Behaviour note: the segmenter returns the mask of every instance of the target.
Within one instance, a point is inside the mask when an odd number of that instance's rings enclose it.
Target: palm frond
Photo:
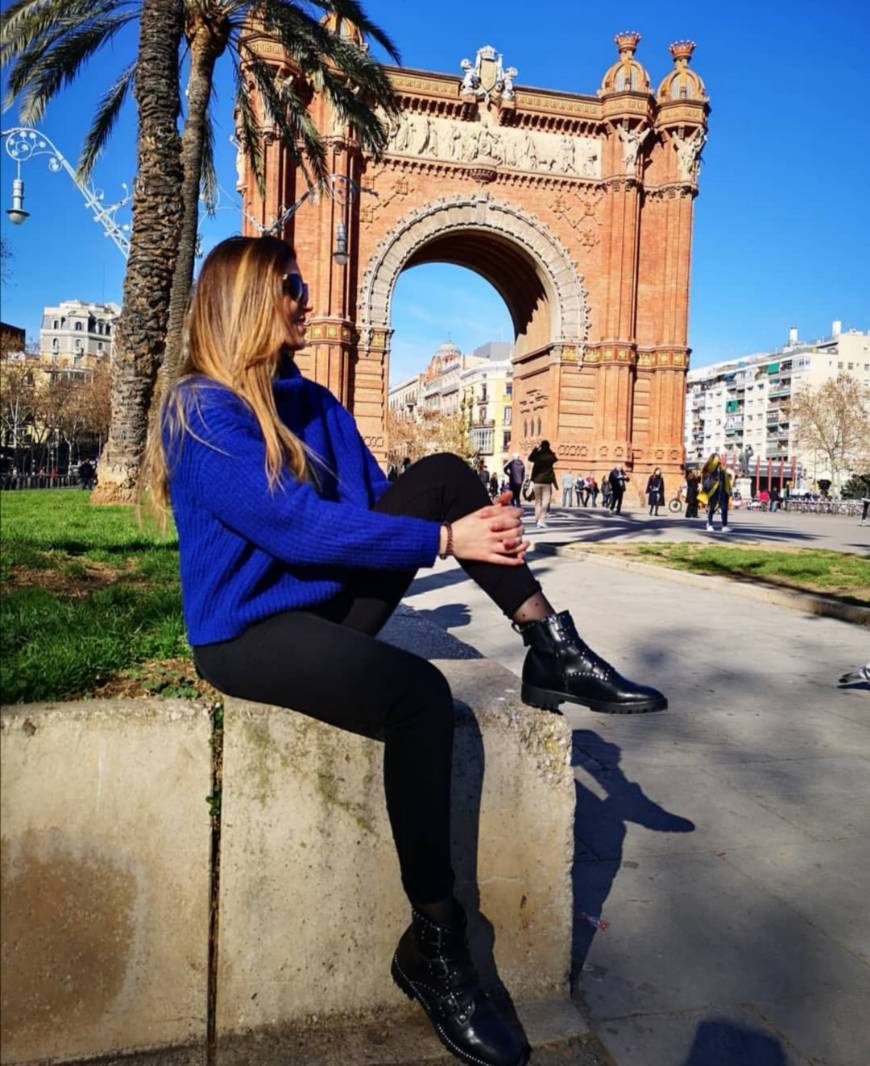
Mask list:
[[[200,196],[204,204],[206,212],[209,217],[214,217],[216,212],[218,197],[218,181],[215,168],[214,153],[214,129],[210,112],[206,117],[204,126],[201,163]]]
[[[21,118],[25,123],[36,123],[41,119],[47,105],[63,85],[73,81],[80,69],[94,53],[111,40],[119,30],[128,24],[134,17],[132,13],[101,16],[90,20],[78,29],[65,35],[50,51],[44,53],[33,63],[22,87]]]
[[[37,52],[45,48],[51,40],[55,40],[74,29],[83,22],[100,14],[119,11],[123,7],[138,6],[136,0],[102,0],[96,4],[87,0],[20,0],[5,11],[0,31],[0,64],[5,66],[25,51],[35,47]]]
[[[77,170],[79,177],[85,180],[89,178],[97,158],[110,135],[122,106],[135,80],[136,65],[134,61],[127,67],[103,97],[84,142],[78,163]]]
[[[358,0],[309,0],[313,5],[328,13],[333,13],[355,24],[363,35],[377,41],[397,64],[401,64],[401,58],[397,46],[383,29],[369,19]]]
[[[0,39],[0,65],[7,67],[14,61],[4,99],[4,109],[10,107],[15,98],[27,85],[34,65],[52,48],[68,34],[77,30],[97,13],[92,5],[83,4],[80,0],[55,0],[55,7],[47,11],[44,7],[29,0],[29,6],[37,8],[32,14],[23,13],[13,33],[5,22]],[[98,13],[105,13],[107,3],[110,7],[113,0],[105,0]],[[72,11],[72,7],[80,7],[79,11]],[[55,8],[63,14],[54,14]]]
[[[388,132],[378,115],[364,98],[356,93],[343,81],[327,70],[323,75],[323,91],[329,99],[342,122],[348,124],[364,150],[369,153],[376,159],[380,158],[387,144]]]
[[[245,77],[234,55],[236,79],[236,88],[234,108],[234,115],[236,122],[236,135],[240,149],[247,159],[254,174],[260,196],[265,196],[265,177],[263,167],[263,156],[257,119],[248,91]]]
[[[247,45],[241,45],[244,70],[253,77],[263,103],[266,122],[274,124],[281,141],[293,160],[300,168],[309,187],[315,183],[323,185],[328,177],[325,146],[304,102],[298,94],[289,79],[278,84],[279,70],[264,63]]]

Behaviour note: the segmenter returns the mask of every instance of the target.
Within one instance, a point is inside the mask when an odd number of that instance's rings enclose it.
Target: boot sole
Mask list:
[[[433,1018],[429,1005],[424,996],[419,993],[411,981],[402,971],[398,963],[397,956],[394,955],[391,966],[391,977],[399,989],[411,1000],[417,999],[427,1015],[435,1033],[441,1043],[452,1055],[471,1066],[490,1066],[483,1060],[471,1055],[460,1048],[451,1041],[442,1030],[439,1023]],[[524,1056],[516,1062],[515,1066],[527,1066],[530,1052],[526,1052]]]
[[[651,713],[667,709],[668,701],[666,697],[631,703],[610,702],[588,699],[582,700],[571,694],[540,688],[523,683],[521,691],[522,701],[531,706],[556,713],[560,713],[560,703],[569,702],[584,706],[595,712],[609,714],[621,714],[625,715]]]

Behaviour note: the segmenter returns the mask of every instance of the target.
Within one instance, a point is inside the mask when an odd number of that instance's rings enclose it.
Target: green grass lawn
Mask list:
[[[604,546],[579,544],[577,550],[583,552],[599,552],[699,573],[724,576],[734,579],[826,595],[846,603],[870,607],[870,556],[807,548],[783,549],[733,542],[727,546],[686,543],[631,542]]]
[[[72,490],[4,492],[0,498],[0,689],[3,702],[37,701],[68,698],[96,692],[103,694],[135,694],[136,690],[163,691],[172,695],[197,695],[181,613],[177,539],[173,530],[163,534],[151,524],[139,525],[132,507],[91,507],[86,492]],[[159,669],[144,665],[168,660],[176,665]]]

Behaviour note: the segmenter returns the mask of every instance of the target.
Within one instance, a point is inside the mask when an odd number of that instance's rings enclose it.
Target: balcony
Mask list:
[[[767,397],[770,399],[774,399],[791,395],[791,389],[790,385],[780,385],[770,390]]]

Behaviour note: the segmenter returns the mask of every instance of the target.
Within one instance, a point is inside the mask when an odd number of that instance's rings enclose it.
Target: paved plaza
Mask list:
[[[721,591],[557,556],[532,554],[530,562],[557,608],[571,608],[582,635],[625,673],[663,688],[671,708],[663,714],[620,718],[570,708],[578,799],[574,875],[576,1000],[617,1066],[866,1066],[870,1052],[870,923],[866,901],[870,864],[870,691],[837,689],[839,674],[870,659],[870,629]],[[414,582],[406,602],[419,616],[519,674],[524,649],[497,610],[449,561]],[[855,520],[807,515],[735,515],[735,538],[866,551],[870,533]],[[646,520],[645,511],[614,516],[555,513],[551,531],[534,535],[551,541],[707,537],[681,519]],[[610,928],[597,933],[579,914],[604,915]],[[566,1051],[553,1061],[584,1061]]]
[[[807,547],[858,553],[870,551],[870,521],[862,527],[856,517],[777,512],[734,510],[729,515],[730,534],[707,534],[705,517],[689,521],[681,514],[661,513],[659,517],[649,517],[647,507],[625,505],[621,514],[612,513],[600,507],[552,508],[547,530],[537,530],[532,523],[531,509],[526,507],[527,531],[535,541],[600,543],[637,540],[718,543],[729,540],[754,541],[769,547]]]

